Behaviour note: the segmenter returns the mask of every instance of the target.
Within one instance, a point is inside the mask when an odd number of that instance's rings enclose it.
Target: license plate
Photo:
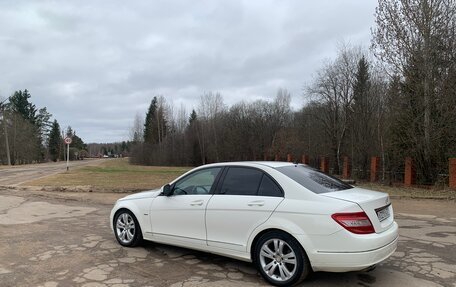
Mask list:
[[[377,216],[380,222],[381,222],[389,218],[390,216],[390,212],[389,208],[390,204],[388,205],[383,207],[375,210],[377,214]]]

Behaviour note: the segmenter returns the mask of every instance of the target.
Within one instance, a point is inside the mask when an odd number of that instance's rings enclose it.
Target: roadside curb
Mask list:
[[[440,200],[451,201],[455,201],[456,199],[455,197],[434,196],[424,196],[406,195],[390,195],[389,197],[392,199],[414,199],[433,200]]]
[[[81,186],[77,187],[69,186],[29,186],[7,185],[0,185],[0,190],[10,189],[14,190],[23,191],[32,191],[36,192],[41,191],[45,192],[62,193],[68,192],[81,193],[120,193],[118,194],[124,193],[128,194],[131,193],[135,193],[149,190],[147,189],[134,189],[130,190],[120,189],[104,189],[94,188],[90,186]]]

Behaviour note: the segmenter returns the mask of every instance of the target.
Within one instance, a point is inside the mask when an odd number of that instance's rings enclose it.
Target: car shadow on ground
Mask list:
[[[246,262],[221,256],[214,254],[173,246],[145,241],[142,245],[150,254],[163,255],[170,260],[175,260],[180,258],[187,259],[196,259],[198,263],[194,263],[195,271],[200,266],[204,265],[202,269],[207,271],[209,277],[214,274],[223,273],[226,275],[233,271],[243,273],[241,278],[230,278],[238,280],[241,287],[243,282],[249,282],[256,283],[267,286],[266,282],[262,278],[253,263]],[[361,271],[357,272],[332,273],[330,272],[313,272],[302,284],[302,286],[351,286],[355,285],[362,286],[371,286],[376,283],[375,271]],[[207,266],[214,266],[208,269]],[[230,279],[228,276],[225,278]]]

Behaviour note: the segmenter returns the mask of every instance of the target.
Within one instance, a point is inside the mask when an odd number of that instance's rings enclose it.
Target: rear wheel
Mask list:
[[[298,242],[291,236],[285,233],[277,231],[273,231],[262,235],[255,246],[254,261],[263,278],[270,283],[276,286],[289,286],[301,282],[309,273],[311,269],[309,262],[306,255]]]
[[[141,229],[138,222],[133,213],[128,210],[124,209],[116,213],[114,220],[114,231],[117,241],[123,246],[129,247],[133,247],[139,245],[142,240],[142,234]]]

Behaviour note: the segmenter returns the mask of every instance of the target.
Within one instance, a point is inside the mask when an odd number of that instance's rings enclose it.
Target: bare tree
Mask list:
[[[129,137],[132,142],[141,142],[143,141],[144,123],[144,118],[138,113],[137,112],[134,118],[133,124],[129,131]]]
[[[225,106],[223,102],[223,96],[219,93],[208,92],[204,94],[200,97],[200,101],[198,109],[198,114],[201,120],[199,130],[201,136],[201,140],[203,147],[208,139],[207,137],[209,134],[214,141],[213,149],[214,148],[215,159],[217,162],[220,161],[219,155],[218,138],[219,137],[216,126],[217,126],[219,119],[219,115],[225,110]],[[203,152],[202,154],[203,158],[205,155]],[[205,158],[202,162],[206,162]]]
[[[322,123],[327,136],[331,139],[331,147],[335,163],[334,167],[336,175],[340,173],[340,168],[341,150],[346,139],[347,131],[349,127],[350,109],[353,99],[353,87],[355,80],[355,73],[357,64],[361,56],[360,48],[349,48],[345,46],[342,47],[336,60],[327,62],[318,72],[313,84],[308,87],[307,94],[310,98],[322,104],[325,108],[325,112],[321,114],[315,115]]]

